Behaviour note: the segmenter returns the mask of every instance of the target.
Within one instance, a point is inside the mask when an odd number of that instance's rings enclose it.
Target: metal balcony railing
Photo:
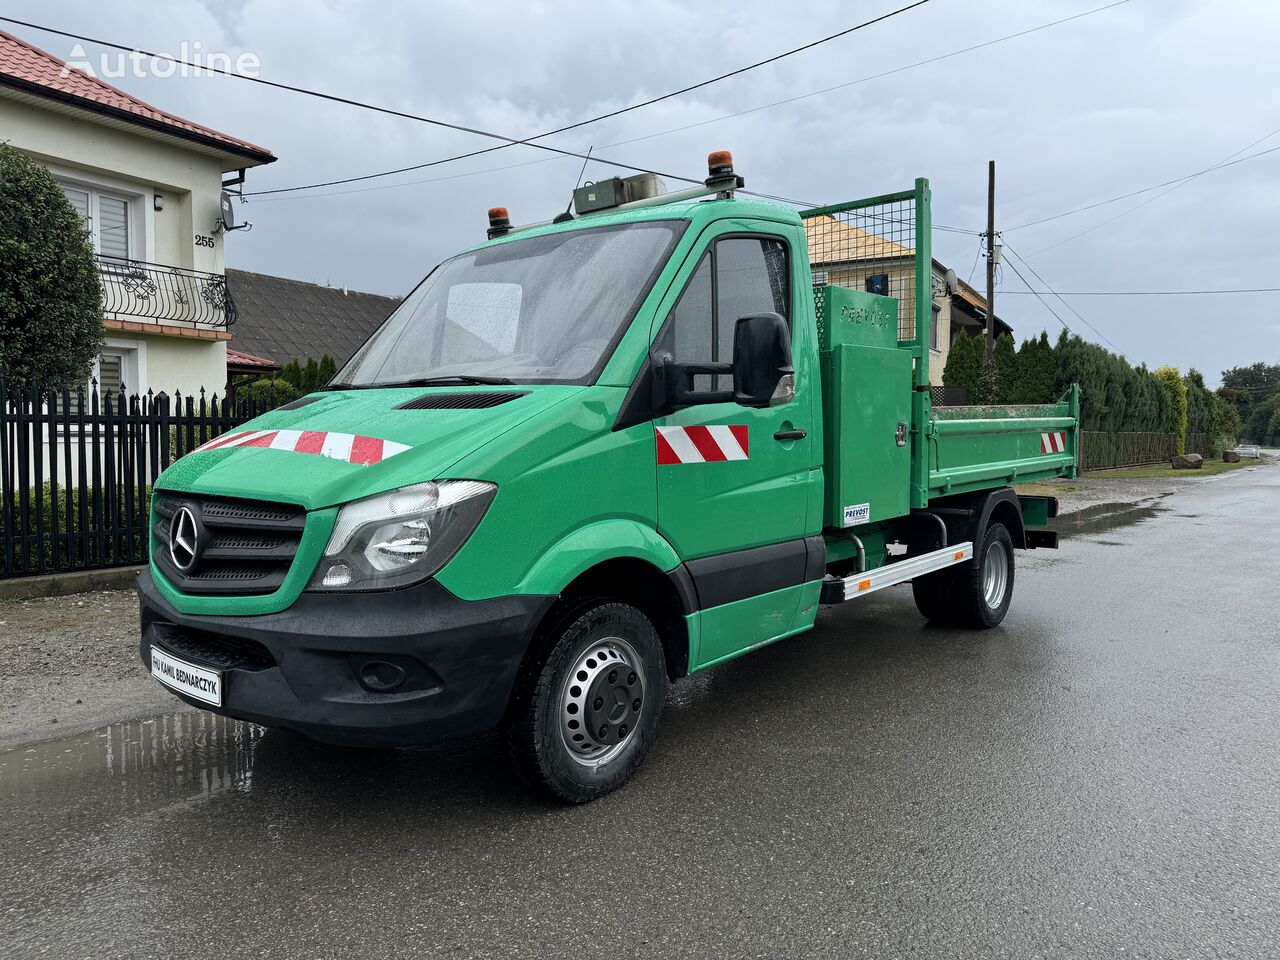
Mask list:
[[[151,320],[160,323],[190,324],[202,327],[227,328],[236,321],[236,309],[224,276],[185,268],[103,256],[98,256],[104,314],[125,318]]]

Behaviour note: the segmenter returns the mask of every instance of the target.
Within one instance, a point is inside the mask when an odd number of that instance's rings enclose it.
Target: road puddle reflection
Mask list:
[[[135,800],[190,799],[231,791],[247,791],[251,788],[255,754],[265,729],[203,711],[175,713],[110,725],[81,735],[53,740],[0,753],[0,795],[50,790],[84,779],[112,783]]]
[[[1161,506],[1161,499],[1142,501],[1137,503],[1125,502],[1096,504],[1077,511],[1059,516],[1050,521],[1049,529],[1057,531],[1062,538],[1083,537],[1104,533],[1136,524],[1168,511],[1167,507]]]

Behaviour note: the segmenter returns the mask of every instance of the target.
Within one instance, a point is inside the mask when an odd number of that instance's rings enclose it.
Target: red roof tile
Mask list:
[[[226,353],[226,361],[229,366],[252,367],[272,370],[279,369],[279,365],[271,360],[233,349],[228,347]]]
[[[261,163],[271,162],[276,158],[266,149],[156,108],[103,81],[67,65],[60,59],[0,29],[0,83],[146,126],[252,158]]]

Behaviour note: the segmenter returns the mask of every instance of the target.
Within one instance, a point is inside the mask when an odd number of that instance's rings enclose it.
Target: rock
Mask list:
[[[1203,464],[1203,458],[1200,454],[1194,453],[1179,455],[1174,458],[1172,463],[1173,469],[1200,469]]]
[[[1222,455],[1223,463],[1236,463],[1241,461],[1241,456],[1236,450],[1224,450]]]

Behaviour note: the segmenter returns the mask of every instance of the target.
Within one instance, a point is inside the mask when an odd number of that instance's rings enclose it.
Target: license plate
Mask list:
[[[222,706],[222,672],[198,666],[173,656],[153,645],[151,649],[151,672],[153,677],[169,688],[211,705]]]

